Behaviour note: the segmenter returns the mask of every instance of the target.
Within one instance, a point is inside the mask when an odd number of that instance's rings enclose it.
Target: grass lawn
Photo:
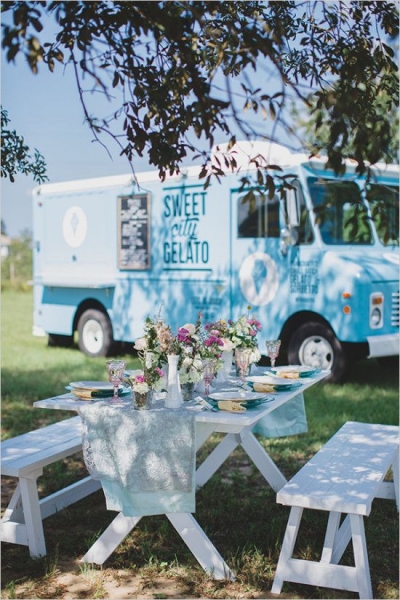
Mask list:
[[[105,510],[103,493],[99,492],[44,521],[48,555],[40,560],[31,560],[26,547],[2,543],[2,586],[4,598],[197,598],[268,598],[288,516],[289,508],[275,504],[275,495],[242,450],[236,450],[222,467],[197,494],[196,518],[238,577],[235,583],[210,581],[164,516],[144,518],[101,568],[78,565],[78,560],[116,515]],[[107,378],[104,359],[89,359],[75,349],[49,348],[46,339],[32,337],[32,297],[30,293],[6,291],[2,295],[2,433],[4,439],[70,416],[70,412],[33,409],[33,401],[65,392],[64,386],[73,380],[103,380]],[[305,393],[309,429],[307,434],[261,441],[288,479],[348,420],[398,425],[399,409],[399,369],[383,369],[375,359],[354,364],[343,385],[317,384]],[[399,599],[398,541],[398,515],[393,502],[375,499],[372,515],[365,520],[374,598]],[[86,469],[79,454],[47,468],[39,481],[41,494],[45,495],[85,475]],[[319,560],[326,522],[326,513],[307,511],[296,551],[297,555]],[[282,598],[357,598],[357,594],[307,586],[284,584]],[[73,590],[63,579],[68,574],[82,583],[79,593]],[[14,481],[3,480],[3,509]],[[137,367],[137,360],[133,354],[126,354],[129,369]],[[352,564],[352,552],[348,548],[343,558],[344,564]],[[216,443],[215,436],[202,450],[202,456]],[[141,581],[140,591],[135,591],[133,581]],[[160,581],[169,583],[172,588],[158,586]]]

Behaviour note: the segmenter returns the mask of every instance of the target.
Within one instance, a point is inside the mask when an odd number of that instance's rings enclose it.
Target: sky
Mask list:
[[[3,108],[8,111],[10,129],[15,129],[32,151],[37,148],[44,157],[47,165],[47,175],[51,183],[67,181],[77,179],[116,175],[130,173],[130,167],[125,157],[120,157],[117,147],[106,139],[102,138],[112,153],[112,159],[100,144],[93,141],[93,136],[84,120],[83,110],[80,103],[71,65],[65,67],[57,64],[54,72],[50,73],[46,65],[40,65],[38,75],[33,75],[23,58],[18,56],[14,64],[8,64],[2,52],[1,59],[1,101]],[[36,185],[31,175],[17,174],[15,182],[11,183],[8,178],[1,178],[1,216],[8,236],[17,237],[26,230],[32,231],[32,191]],[[105,112],[104,100],[92,98],[89,103],[94,114],[99,106],[98,116],[112,113],[113,105],[109,104],[109,109]],[[144,158],[138,158],[134,165],[135,172],[147,171],[155,168]],[[51,23],[47,24],[43,15],[44,31],[55,26]],[[10,13],[3,13],[2,22],[10,21]],[[228,142],[225,137],[215,138],[216,143]]]
[[[116,148],[112,160],[101,145],[93,142],[93,136],[88,128],[83,122],[83,113],[73,79],[73,74],[70,68],[64,71],[62,66],[51,73],[44,67],[40,69],[38,75],[33,75],[27,65],[21,59],[15,66],[6,62],[2,52],[1,63],[1,101],[3,108],[7,110],[10,121],[9,127],[22,136],[32,151],[36,147],[45,158],[47,166],[47,175],[51,183],[76,179],[123,174],[131,172],[126,158],[119,157]],[[11,183],[8,178],[1,178],[1,217],[5,223],[7,236],[16,237],[23,231],[32,228],[32,191],[36,184],[30,175],[17,174],[15,182]],[[149,170],[146,160],[142,159],[136,166],[137,171]]]

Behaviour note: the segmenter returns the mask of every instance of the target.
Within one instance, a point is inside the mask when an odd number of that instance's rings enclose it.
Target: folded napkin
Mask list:
[[[257,383],[253,383],[253,387],[254,391],[259,392],[264,392],[268,393],[276,391],[274,386],[269,384],[256,382]]]
[[[294,379],[298,379],[300,375],[299,372],[291,371],[280,371],[279,373],[279,377],[282,378]]]
[[[218,407],[220,410],[232,412],[236,413],[241,412],[246,412],[246,408],[242,406],[241,402],[230,400],[222,400],[218,401]]]
[[[108,509],[122,512],[127,516],[140,516],[173,512],[195,512],[195,414],[185,409],[172,410],[164,409],[153,409],[149,411],[136,411],[131,404],[126,404],[122,407],[114,407],[105,402],[100,402],[80,407],[79,412],[83,422],[83,454],[86,465],[92,477],[101,480]]]

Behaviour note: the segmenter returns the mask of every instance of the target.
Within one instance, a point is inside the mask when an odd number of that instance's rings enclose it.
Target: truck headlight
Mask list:
[[[383,310],[384,298],[383,294],[379,293],[374,293],[370,296],[369,319],[370,328],[375,329],[383,327]]]

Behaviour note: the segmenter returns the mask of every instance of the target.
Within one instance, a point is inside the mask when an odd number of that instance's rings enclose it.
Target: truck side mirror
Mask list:
[[[288,247],[296,245],[298,241],[299,236],[297,227],[288,226],[290,227],[285,227],[281,229],[280,234],[280,250],[283,256],[286,256],[288,251]]]
[[[288,220],[288,227],[294,227],[292,226],[298,227],[300,223],[300,214],[296,190],[294,189],[287,189],[285,193],[286,197],[286,209]]]

